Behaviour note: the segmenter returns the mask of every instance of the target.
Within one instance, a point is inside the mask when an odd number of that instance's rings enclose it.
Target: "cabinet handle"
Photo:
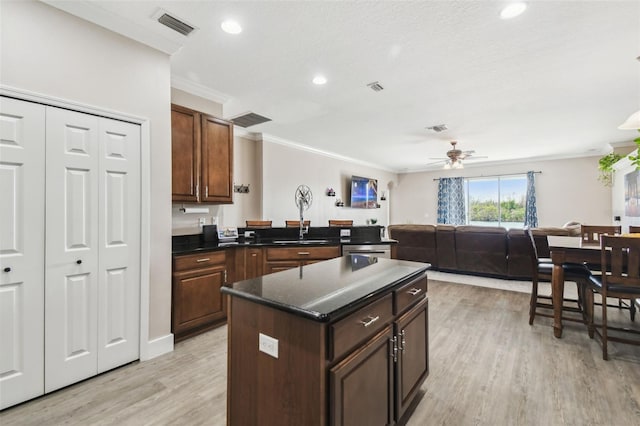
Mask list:
[[[80,265],[81,263],[82,265],[82,260],[80,259],[79,258],[76,262],[76,264]]]
[[[391,347],[390,352],[390,356],[395,364],[397,361],[397,350],[398,350],[396,342],[397,342],[397,340],[395,336],[394,337],[390,339],[390,345]]]
[[[422,292],[422,289],[416,288],[412,288],[411,290],[407,291],[407,293],[413,296],[414,296]]]
[[[405,330],[403,329],[400,334],[400,350],[404,353],[406,345],[405,334]]]
[[[7,273],[11,271],[11,268],[10,267],[6,267],[2,270]]]
[[[227,281],[227,272],[228,271],[224,270],[224,282],[226,285]]]
[[[200,201],[199,198],[199,183],[196,183],[196,201]]]
[[[252,253],[251,255],[252,257],[256,257],[257,255],[257,253]]]
[[[205,188],[205,198],[208,198],[208,184]]]
[[[368,321],[364,320],[361,320],[360,323],[365,327],[367,327],[379,320],[380,317],[379,316],[373,317],[369,315],[368,317]]]
[[[299,252],[296,254],[301,255],[308,255],[311,253],[307,252]]]
[[[201,259],[197,259],[196,262],[200,263],[201,262],[205,262],[210,260],[210,258],[205,258]]]

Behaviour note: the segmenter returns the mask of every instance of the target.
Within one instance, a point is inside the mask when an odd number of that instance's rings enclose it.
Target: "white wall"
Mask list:
[[[376,218],[379,225],[387,226],[389,219],[389,201],[393,195],[389,195],[388,201],[380,201],[381,209],[354,209],[347,207],[336,207],[335,202],[339,197],[348,204],[351,176],[354,175],[378,179],[378,193],[395,184],[397,174],[299,149],[278,143],[267,141],[261,141],[262,152],[263,208],[262,217],[247,217],[247,219],[264,219],[273,221],[273,226],[285,226],[285,220],[299,220],[299,211],[295,204],[294,195],[296,188],[303,184],[309,186],[313,193],[313,203],[310,209],[304,212],[305,219],[311,220],[311,226],[328,226],[328,219],[353,219],[355,225],[365,225],[368,219]],[[336,197],[325,196],[326,188],[334,188]]]
[[[614,223],[611,204],[611,189],[598,181],[598,157],[584,157],[580,158],[476,167],[465,166],[463,170],[440,170],[429,172],[402,174],[398,176],[398,184],[393,193],[394,200],[391,211],[392,223],[437,224],[437,198],[438,182],[433,178],[460,176],[468,177],[487,176],[499,174],[522,173],[531,170],[543,172],[536,175],[536,184],[537,206],[539,226],[560,226],[571,220],[583,223],[603,225]]]
[[[151,183],[150,206],[152,213],[150,227],[150,294],[149,339],[170,334],[171,272],[170,203],[171,175],[170,128],[170,63],[167,55],[39,2],[26,0],[18,2],[1,2],[0,32],[0,83],[22,90],[64,99],[100,108],[149,119],[151,141]]]

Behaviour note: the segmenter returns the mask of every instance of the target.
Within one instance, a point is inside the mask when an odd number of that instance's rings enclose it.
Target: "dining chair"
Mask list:
[[[630,225],[629,228],[629,233],[640,233],[640,226],[636,226]]]
[[[588,323],[588,331],[591,338],[597,335],[601,342],[604,360],[608,360],[608,342],[610,341],[636,345],[640,345],[640,330],[626,327],[613,326],[608,322],[606,301],[608,297],[630,300],[630,304],[632,311],[632,322],[635,315],[635,304],[634,300],[640,298],[640,239],[635,237],[609,236],[602,236],[601,261],[603,274],[591,274],[588,283],[588,288],[585,294],[585,300]],[[599,293],[602,298],[602,307],[601,324],[596,324],[594,320],[594,293]],[[617,332],[613,336],[610,331]]]
[[[349,227],[353,226],[353,220],[329,220],[329,226],[332,227]]]
[[[298,220],[285,220],[285,224],[287,228],[294,227],[299,227],[300,225],[300,221]],[[308,228],[310,225],[310,220],[304,220],[303,223],[303,227]]]
[[[267,229],[272,227],[272,221],[270,220],[246,220],[246,228],[253,229]]]
[[[532,287],[530,300],[529,325],[532,325],[536,315],[540,316],[554,318],[553,312],[548,313],[544,311],[539,311],[538,308],[553,311],[553,305],[551,302],[551,296],[538,294],[538,285],[540,280],[551,281],[553,266],[551,259],[538,257],[538,251],[535,239],[532,230],[526,226],[524,232],[530,242],[530,253],[532,264]],[[576,263],[566,263],[562,264],[565,280],[576,282],[578,293],[578,299],[566,298],[563,297],[562,311],[580,313],[582,318],[568,317],[563,316],[563,320],[582,322],[586,323],[586,315],[583,308],[583,296],[587,282],[590,275],[590,271],[585,265]],[[575,303],[576,306],[567,306],[564,302]]]
[[[601,236],[606,235],[613,235],[621,233],[621,226],[617,225],[581,225],[581,235],[583,244],[599,244]]]

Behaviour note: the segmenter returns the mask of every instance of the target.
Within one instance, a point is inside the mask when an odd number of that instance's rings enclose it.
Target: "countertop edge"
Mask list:
[[[311,320],[323,323],[333,322],[342,318],[363,306],[367,305],[371,299],[375,299],[379,295],[386,292],[390,288],[398,286],[403,283],[411,280],[422,275],[426,276],[427,272],[431,267],[431,264],[424,264],[425,266],[408,275],[384,285],[352,302],[342,306],[330,313],[324,314],[314,311],[305,310],[297,306],[287,305],[268,299],[263,298],[225,286],[221,287],[221,292],[228,295],[242,298],[263,305],[267,306]]]

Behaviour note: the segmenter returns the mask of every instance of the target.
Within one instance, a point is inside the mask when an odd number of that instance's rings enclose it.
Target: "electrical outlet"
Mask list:
[[[259,333],[259,351],[263,352],[277,359],[278,357],[278,340],[265,334]]]
[[[204,217],[200,217],[199,220],[199,226],[202,227],[206,224],[206,218]]]

